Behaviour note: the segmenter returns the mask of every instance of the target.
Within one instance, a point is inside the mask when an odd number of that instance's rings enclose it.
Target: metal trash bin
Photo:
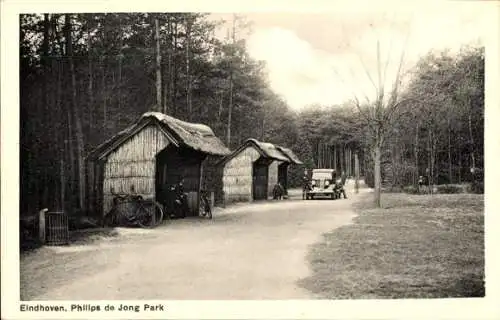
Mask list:
[[[63,212],[45,212],[46,233],[46,237],[45,244],[50,246],[65,245],[69,245],[69,227],[68,216]]]

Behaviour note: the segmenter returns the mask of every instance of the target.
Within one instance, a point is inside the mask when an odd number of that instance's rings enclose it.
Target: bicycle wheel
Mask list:
[[[156,202],[151,200],[152,201],[143,201],[139,207],[137,213],[138,218],[139,216],[138,222],[139,226],[143,228],[152,228],[156,227],[162,223],[163,219],[163,211],[160,205]]]

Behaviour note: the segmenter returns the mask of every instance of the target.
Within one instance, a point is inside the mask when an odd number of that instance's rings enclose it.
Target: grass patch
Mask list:
[[[343,227],[324,235],[323,241],[312,246],[308,257],[313,271],[311,276],[301,281],[300,285],[324,299],[368,299],[474,297],[484,297],[484,200],[482,195],[463,194],[455,195],[451,194],[429,195],[383,194],[383,209],[374,209],[372,203],[372,195],[367,195],[354,207],[359,214],[354,224]]]

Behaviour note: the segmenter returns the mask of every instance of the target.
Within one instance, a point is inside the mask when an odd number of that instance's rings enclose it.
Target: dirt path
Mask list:
[[[309,293],[297,286],[296,281],[309,275],[309,270],[306,258],[308,246],[320,240],[321,234],[350,222],[354,215],[351,208],[352,199],[334,201],[328,200],[300,201],[296,200],[239,205],[216,215],[212,221],[192,219],[177,220],[154,230],[120,230],[127,234],[121,240],[102,242],[96,245],[55,249],[45,248],[21,260],[21,288],[22,300],[84,300],[117,299],[121,300],[152,299],[304,299],[314,298]]]

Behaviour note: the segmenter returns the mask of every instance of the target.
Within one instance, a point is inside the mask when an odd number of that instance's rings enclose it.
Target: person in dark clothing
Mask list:
[[[418,193],[423,193],[421,192],[427,193],[427,181],[426,177],[422,176],[419,176],[418,185]]]
[[[178,218],[185,218],[188,211],[188,207],[186,194],[184,192],[184,179],[181,178],[177,184],[173,185],[171,189],[174,202],[173,206],[174,208],[174,213],[173,215]]]
[[[303,200],[306,198],[306,194],[310,189],[310,181],[308,176],[308,172],[306,168],[304,171],[304,174],[302,178],[302,198]]]
[[[345,185],[347,178],[347,177],[344,171],[343,172],[342,170],[341,179],[338,185],[338,189],[339,193],[341,193],[344,197],[344,199],[348,199],[347,198],[345,190]]]
[[[280,182],[279,182],[274,186],[273,191],[273,199],[278,200],[283,200],[284,190]]]

